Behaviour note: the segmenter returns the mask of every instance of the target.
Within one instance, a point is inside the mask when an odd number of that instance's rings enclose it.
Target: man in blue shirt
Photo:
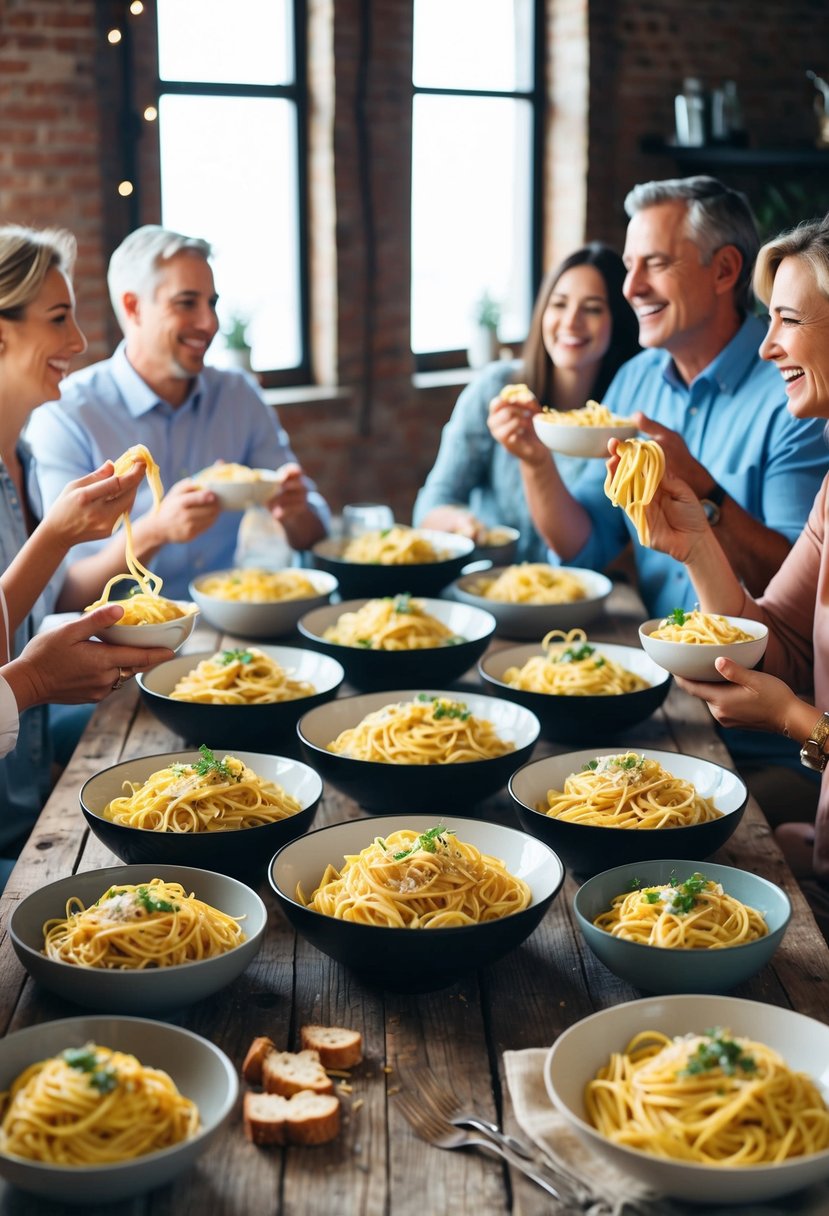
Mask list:
[[[125,337],[111,358],[72,374],[62,384],[61,399],[35,410],[27,429],[46,509],[67,483],[140,442],[146,445],[160,466],[165,495],[159,510],[152,511],[150,489],[145,481],[139,489],[133,511],[133,539],[136,556],[164,579],[164,595],[186,598],[188,581],[201,572],[231,566],[241,514],[221,511],[216,495],[192,482],[191,476],[217,460],[280,470],[279,488],[268,505],[294,549],[303,550],[325,535],[329,518],[327,505],[300,468],[275,412],[265,404],[254,380],[243,372],[206,367],[203,359],[219,327],[209,244],[150,224],[131,233],[111,257],[108,280],[112,303]],[[112,575],[124,572],[123,540],[78,545],[70,554],[70,562],[81,561],[102,587]]]

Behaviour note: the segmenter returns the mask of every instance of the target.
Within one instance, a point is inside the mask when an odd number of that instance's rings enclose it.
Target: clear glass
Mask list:
[[[287,84],[294,80],[292,12],[292,0],[157,0],[159,75],[162,80],[195,81],[210,83]]]
[[[502,343],[521,341],[526,336],[532,301],[531,237],[532,229],[532,104],[526,100],[426,95],[415,95],[413,113],[412,216],[412,349],[417,353],[468,348],[474,329],[475,304],[485,292],[501,305],[498,337]]]
[[[392,527],[394,523],[394,518],[392,510],[388,505],[376,503],[355,503],[344,505],[342,513],[342,535],[350,539],[372,532],[385,530]]]
[[[532,89],[534,52],[533,27],[534,21],[533,0],[414,0],[413,79],[416,87],[524,91]]]
[[[209,240],[214,250],[213,264],[223,329],[233,313],[248,319],[247,333],[254,368],[271,370],[299,366],[302,358],[301,336],[296,105],[284,99],[197,96],[164,94],[159,105],[162,202],[162,222],[167,227]],[[226,365],[230,360],[220,334],[208,353],[208,362]]]

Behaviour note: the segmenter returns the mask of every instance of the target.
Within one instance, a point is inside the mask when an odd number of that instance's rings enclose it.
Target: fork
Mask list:
[[[436,1108],[437,1112],[452,1124],[469,1126],[486,1133],[512,1152],[526,1160],[533,1160],[535,1155],[528,1145],[501,1130],[498,1125],[485,1119],[474,1111],[466,1108],[451,1092],[441,1087],[429,1073],[422,1073],[417,1080],[422,1096]]]
[[[487,1136],[471,1134],[455,1126],[436,1112],[419,1105],[414,1097],[406,1093],[395,1095],[396,1106],[418,1136],[435,1147],[450,1149],[473,1147],[487,1149],[529,1178],[562,1204],[573,1202],[573,1194],[563,1194],[546,1178],[535,1172],[524,1158],[518,1156],[498,1142]]]

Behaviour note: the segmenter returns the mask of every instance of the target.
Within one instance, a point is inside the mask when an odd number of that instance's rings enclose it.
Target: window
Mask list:
[[[234,316],[245,320],[254,369],[265,373],[266,384],[307,379],[307,269],[305,257],[304,126],[304,40],[302,3],[288,0],[188,0],[157,0],[160,165],[162,222],[165,226],[207,239],[213,246],[220,319],[224,329]],[[225,349],[219,336],[208,354],[209,361],[222,363]]]
[[[414,0],[412,180],[412,346],[421,367],[447,361],[429,357],[445,351],[456,364],[468,345],[477,302],[486,294],[500,306],[499,340],[519,343],[526,334],[539,270],[538,215],[540,156],[536,154],[541,128],[541,76],[536,29],[539,5],[533,0]]]

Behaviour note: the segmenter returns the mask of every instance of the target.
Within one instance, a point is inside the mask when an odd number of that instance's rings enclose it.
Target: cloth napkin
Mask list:
[[[577,1135],[569,1123],[550,1102],[544,1082],[544,1066],[547,1048],[504,1052],[506,1079],[517,1123],[540,1151],[540,1157],[561,1173],[569,1184],[577,1202],[561,1208],[561,1212],[583,1212],[590,1216],[690,1216],[795,1216],[826,1216],[829,1211],[829,1182],[814,1186],[804,1191],[762,1204],[705,1207],[677,1202],[656,1194],[631,1176],[620,1171],[607,1160],[594,1154]]]

